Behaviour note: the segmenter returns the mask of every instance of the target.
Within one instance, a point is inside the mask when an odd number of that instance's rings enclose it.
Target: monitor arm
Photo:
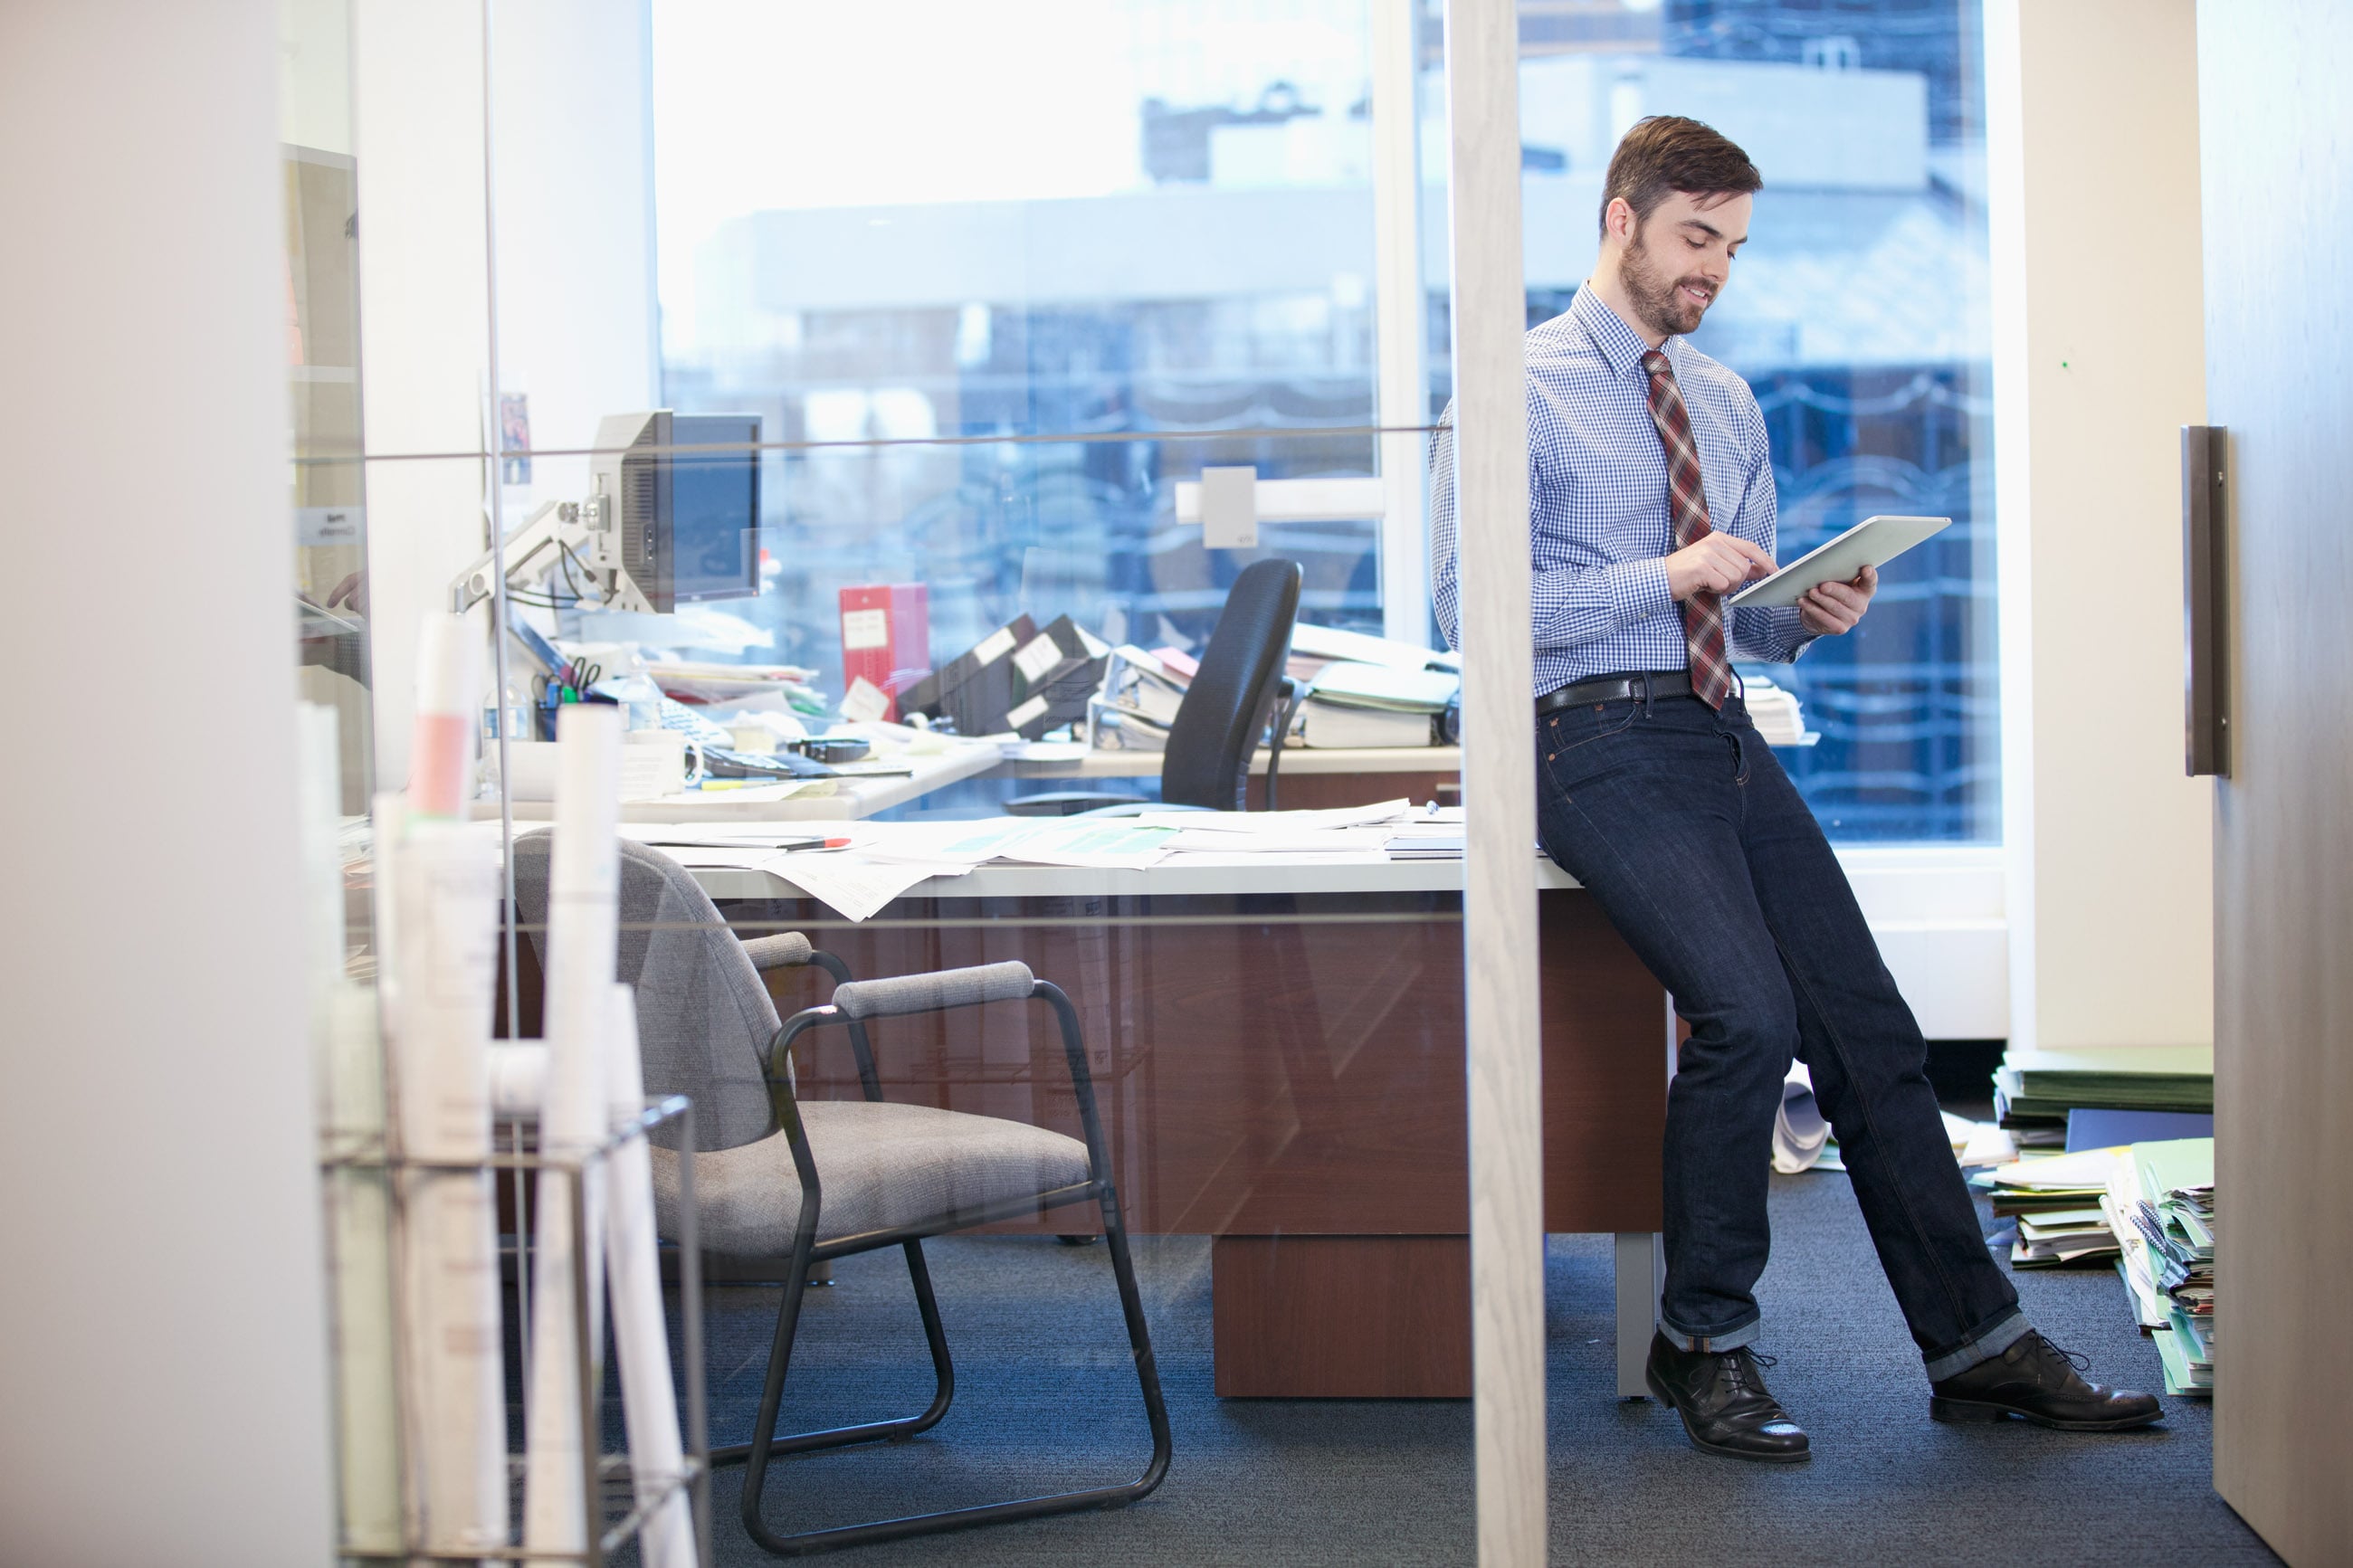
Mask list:
[[[582,603],[628,608],[632,587],[609,563],[617,552],[611,549],[612,507],[600,487],[599,492],[579,501],[550,501],[540,506],[503,543],[504,574],[509,586],[523,586],[554,573],[568,552],[589,579],[582,587]],[[495,553],[486,552],[450,582],[449,609],[460,615],[491,595],[497,565]]]

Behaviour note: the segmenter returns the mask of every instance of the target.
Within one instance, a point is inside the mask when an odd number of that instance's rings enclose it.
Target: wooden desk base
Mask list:
[[[1219,1236],[1212,1243],[1215,1392],[1223,1397],[1463,1398],[1472,1394],[1470,1252],[1468,1236]]]
[[[1213,1236],[1217,1389],[1229,1396],[1461,1397],[1470,1394],[1467,1145],[1463,1057],[1463,953],[1458,894],[1405,894],[902,900],[869,924],[847,927],[805,900],[732,904],[731,921],[801,929],[862,975],[888,975],[1018,958],[1070,991],[1081,1012],[1122,1204],[1134,1232]],[[1620,1253],[1621,1393],[1637,1394],[1654,1295],[1648,1234],[1658,1229],[1668,1017],[1662,992],[1582,891],[1541,893],[1546,1229],[1630,1236]],[[880,1022],[871,1027],[886,1094],[1076,1131],[1075,1110],[1047,1010],[1007,1007]],[[831,1029],[814,1036],[797,1063],[803,1096],[852,1098],[860,1092],[844,1039]],[[823,982],[807,971],[771,975],[784,1013],[819,999]],[[1067,1215],[1016,1227],[1048,1232],[1071,1228]]]

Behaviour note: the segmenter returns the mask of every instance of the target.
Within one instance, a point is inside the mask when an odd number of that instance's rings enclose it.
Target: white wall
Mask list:
[[[659,366],[655,350],[649,46],[646,0],[497,0],[494,14],[498,352],[501,382],[529,395],[534,447],[556,449],[588,447],[604,415],[657,406]],[[539,500],[576,497],[587,489],[586,458],[548,458],[534,467],[533,489]]]
[[[417,616],[445,605],[449,580],[486,549],[484,472],[477,457],[417,459],[413,455],[480,452],[493,320],[485,212],[482,0],[353,0],[364,401],[379,778],[393,786],[406,777]],[[498,363],[504,388],[530,396],[535,447],[585,447],[600,414],[649,406],[655,395],[644,0],[497,0],[494,10]],[[560,499],[585,488],[585,458],[546,461],[533,474],[536,499]],[[525,520],[520,505],[503,516],[510,532]]]
[[[2194,0],[1993,0],[1988,6],[1988,89],[1995,306],[2005,836],[2010,854],[2013,1045],[2052,1047],[2211,1042],[2212,980],[2211,786],[2184,777],[2179,428],[2204,416]]]
[[[88,766],[68,742],[74,710],[22,721],[0,790],[0,1087],[9,1111],[0,1158],[0,1556],[14,1564],[322,1564],[332,1544],[319,1204],[304,1016],[294,758],[294,693],[276,10],[271,0],[37,0],[0,9],[0,296],[11,300],[7,353],[0,358],[0,426],[10,433],[9,602],[0,654],[20,680],[120,717],[132,705],[142,765]]]
[[[470,454],[480,452],[489,347],[480,0],[354,0],[353,33],[364,401],[372,635],[378,787],[397,789],[406,778],[419,615],[446,606],[448,580],[487,547],[482,464]]]

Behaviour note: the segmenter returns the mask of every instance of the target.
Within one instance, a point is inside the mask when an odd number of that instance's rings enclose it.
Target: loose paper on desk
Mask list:
[[[563,747],[549,870],[544,994],[547,1080],[540,1129],[543,1155],[578,1159],[602,1140],[609,1099],[602,1051],[617,943],[619,713],[602,705],[571,705],[560,710],[558,741]],[[586,1281],[590,1358],[601,1349],[601,1171],[592,1163],[581,1175],[577,1222],[589,1256],[575,1257],[575,1188],[569,1174],[550,1170],[540,1176],[527,1431],[526,1545],[534,1552],[585,1552],[589,1500],[584,1486],[583,1410],[590,1391],[581,1386],[575,1268]]]
[[[664,1493],[642,1529],[641,1556],[648,1568],[691,1568],[697,1552],[688,1494],[682,1484],[683,1449],[669,1355],[649,1151],[644,1136],[621,1142],[611,1156],[607,1215],[614,1339],[623,1396],[625,1423],[635,1494],[640,1502]],[[606,1032],[608,1126],[619,1126],[642,1113],[646,1101],[632,987],[617,984],[609,988]]]
[[[1124,819],[1086,823],[1004,818],[968,825],[974,831],[951,838],[940,847],[950,858],[974,857],[1033,864],[1092,868],[1142,869],[1166,857],[1167,840],[1175,836],[1171,828]]]
[[[1175,832],[1165,846],[1174,854],[1213,854],[1220,856],[1270,854],[1357,855],[1380,858],[1396,832],[1386,825],[1365,827],[1306,829],[1290,833],[1242,833],[1189,829]],[[1457,824],[1449,828],[1459,839],[1461,830]]]
[[[934,877],[957,877],[973,868],[967,862],[924,862],[871,859],[853,851],[774,854],[761,862],[760,868],[793,884],[853,922],[868,920],[909,889]]]
[[[1139,826],[1178,828],[1187,830],[1285,835],[1309,830],[1361,826],[1389,822],[1411,810],[1410,803],[1401,798],[1369,805],[1316,810],[1251,812],[1145,812],[1129,820]]]

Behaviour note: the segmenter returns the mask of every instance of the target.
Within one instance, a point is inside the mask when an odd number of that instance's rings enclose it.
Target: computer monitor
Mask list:
[[[667,615],[681,604],[755,596],[759,591],[759,416],[751,414],[684,414],[657,410],[607,416],[600,424],[591,471],[611,514],[596,547],[597,564],[612,569],[617,606]],[[678,451],[676,447],[724,447],[711,452]]]

